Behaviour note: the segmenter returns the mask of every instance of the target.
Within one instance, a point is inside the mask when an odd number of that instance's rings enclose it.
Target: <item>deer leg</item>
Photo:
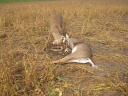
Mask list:
[[[56,63],[54,64],[59,63],[68,63],[72,58],[72,54],[70,54],[68,55],[63,58],[58,60],[52,61],[52,63]]]
[[[89,58],[88,57],[88,61],[92,66],[93,67],[97,68],[98,66],[95,65],[93,61]]]

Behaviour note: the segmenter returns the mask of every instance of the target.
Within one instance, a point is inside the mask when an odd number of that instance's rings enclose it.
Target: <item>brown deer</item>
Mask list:
[[[50,32],[52,35],[54,39],[53,43],[54,45],[58,45],[64,42],[65,42],[65,37],[66,33],[64,27],[63,16],[61,14],[54,11],[53,11],[51,15],[50,22]]]
[[[92,67],[98,68],[97,67],[93,62],[92,59],[92,51],[89,45],[79,40],[74,38],[70,38],[67,36],[66,35],[66,40],[68,44],[71,49],[72,50],[70,54],[61,59],[53,61],[52,63],[68,63],[72,62],[77,63],[90,63]]]

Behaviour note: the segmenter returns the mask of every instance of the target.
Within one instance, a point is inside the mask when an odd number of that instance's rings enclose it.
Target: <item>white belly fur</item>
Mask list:
[[[90,59],[88,58],[78,58],[80,59],[71,60],[71,62],[80,63],[90,63]]]
[[[77,49],[77,47],[75,47],[72,49],[72,53],[74,53]]]
[[[78,59],[70,60],[70,62],[79,63],[83,64],[90,63],[92,67],[98,68],[97,67],[92,61],[90,58],[80,58]]]

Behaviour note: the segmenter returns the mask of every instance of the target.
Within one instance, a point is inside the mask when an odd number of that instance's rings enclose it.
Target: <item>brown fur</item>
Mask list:
[[[61,14],[54,11],[53,11],[51,15],[50,22],[50,32],[52,35],[54,39],[53,44],[56,44],[57,45],[63,42],[63,40],[65,37],[64,36],[65,34],[64,29],[64,25],[63,18]]]
[[[75,48],[77,48],[76,51],[70,54],[59,60],[53,61],[53,63],[66,63],[70,62],[70,60],[82,58],[91,58],[92,54],[91,48],[87,45],[83,43],[80,43],[76,45],[72,50]]]

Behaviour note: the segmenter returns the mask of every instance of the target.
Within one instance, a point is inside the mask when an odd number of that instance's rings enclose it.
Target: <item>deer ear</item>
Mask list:
[[[66,39],[69,39],[69,35],[67,33],[66,35]]]

